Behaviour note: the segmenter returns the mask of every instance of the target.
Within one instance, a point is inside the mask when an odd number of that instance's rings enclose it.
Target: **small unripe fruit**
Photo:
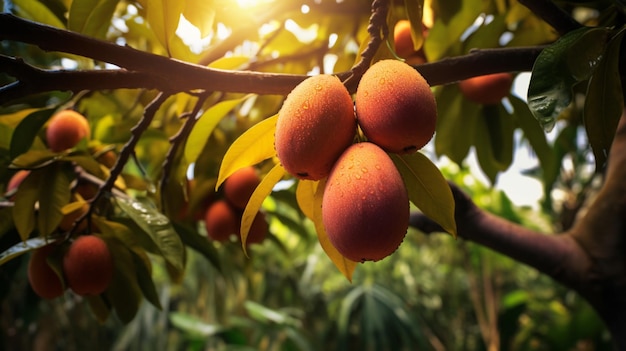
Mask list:
[[[356,123],[353,104],[350,94],[338,78],[331,75],[318,75],[307,78],[293,89],[284,102],[279,112],[275,132],[275,148],[279,159],[283,167],[294,176],[301,179],[318,180],[327,176],[335,161],[341,154],[353,141],[356,131]]]
[[[84,116],[77,112],[72,110],[64,110],[53,115],[48,124],[46,131],[46,138],[48,146],[53,152],[60,152],[74,147],[84,138],[89,138],[90,134],[89,124]]]
[[[493,74],[473,77],[459,82],[459,87],[462,93],[467,99],[480,104],[498,104],[504,97],[508,95],[511,89],[513,81],[513,75],[509,73],[497,73]]]
[[[104,292],[108,287],[112,281],[114,270],[114,265],[111,253],[105,241],[99,237],[94,235],[79,236],[70,246],[64,257],[63,264],[63,268],[67,282],[68,287],[72,289],[77,295],[98,295]]]
[[[268,233],[269,227],[264,213],[259,211],[255,216],[251,224],[249,232],[246,241],[247,245],[255,244],[259,244],[263,242]]]
[[[409,214],[409,203],[407,191],[400,174],[390,157],[379,147],[369,142],[364,142],[350,146],[338,160],[328,178],[322,201],[322,221],[330,241],[343,256],[351,260],[359,262],[371,260],[376,261],[383,259],[395,251],[402,242],[408,228]]]
[[[434,134],[436,124],[437,112],[435,99],[429,85],[419,72],[407,64],[396,60],[382,60],[371,66],[364,74],[358,86],[355,99],[357,120],[365,136],[372,142],[389,152],[398,153],[414,153],[428,143]]]
[[[238,233],[239,223],[240,223],[236,212],[229,203],[224,200],[217,200],[207,209],[205,217],[205,224],[208,235],[213,240],[222,242],[228,240],[232,234]]]
[[[233,206],[239,209],[244,209],[246,206],[252,194],[261,181],[254,167],[245,167],[238,170],[229,177],[228,177],[224,183],[224,196]]]
[[[28,266],[28,279],[31,286],[35,293],[42,298],[47,299],[52,299],[60,296],[64,293],[64,288],[61,280],[55,271],[51,268],[47,262],[47,257],[58,247],[54,244],[49,244],[33,251]]]

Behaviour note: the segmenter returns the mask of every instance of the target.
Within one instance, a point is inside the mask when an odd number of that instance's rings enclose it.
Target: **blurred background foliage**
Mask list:
[[[159,204],[159,196],[170,205],[160,209],[172,220],[178,232],[203,243],[187,241],[185,275],[173,275],[161,257],[153,257],[153,278],[163,311],[144,301],[131,323],[123,324],[114,315],[100,324],[83,299],[70,293],[52,301],[41,301],[30,289],[26,276],[27,254],[0,265],[0,347],[12,350],[491,350],[497,344],[503,350],[610,350],[610,339],[601,321],[581,298],[533,270],[469,242],[439,234],[425,235],[411,229],[396,254],[380,262],[359,265],[350,284],[319,247],[313,224],[297,208],[294,183],[284,180],[262,206],[270,223],[269,239],[250,248],[250,257],[244,256],[239,242],[215,243],[207,240],[201,214],[210,198],[218,196],[213,190],[220,161],[230,143],[257,122],[277,112],[284,96],[247,96],[215,92],[204,103],[203,112],[222,101],[244,101],[225,113],[212,133],[195,137],[200,149],[195,160],[179,160],[171,176],[176,180],[163,194],[156,189],[171,136],[181,128],[184,113],[192,108],[198,97],[182,93],[169,97],[140,141],[131,160],[125,167],[123,180],[127,191]],[[218,68],[290,73],[334,73],[349,70],[366,40],[370,1],[259,1],[252,3],[229,1],[125,1],[15,0],[2,2],[4,10],[35,21],[72,30],[153,53]],[[441,140],[425,150],[434,159],[439,158],[444,175],[467,191],[479,206],[511,221],[550,233],[568,228],[596,187],[591,151],[584,139],[581,105],[575,101],[562,115],[555,130],[540,144],[516,123],[506,130],[515,154],[524,152],[535,164],[524,171],[527,176],[543,182],[544,195],[540,206],[516,205],[497,184],[497,175],[511,165],[484,174],[490,160],[473,161],[472,140],[463,141],[468,148],[459,154],[448,155],[451,140]],[[432,11],[423,24],[431,28],[424,44],[428,61],[466,53],[473,48],[546,44],[556,39],[556,33],[516,1],[432,1],[425,9]],[[89,91],[73,96],[60,92],[25,98],[0,109],[0,191],[13,173],[10,137],[28,108],[72,106],[89,117],[93,139],[78,152],[95,158],[103,146],[118,152],[155,93],[149,90]],[[1,41],[2,54],[21,57],[33,65],[46,68],[111,69],[104,63],[54,52],[45,52],[26,44]],[[611,2],[558,1],[589,24],[607,23]],[[452,85],[437,90],[439,106],[458,106],[450,112],[440,111],[442,121],[454,121],[452,114],[462,111],[486,115],[482,106],[467,105]],[[19,240],[6,210],[0,210],[0,247],[3,251]],[[407,12],[421,1],[393,1],[388,24],[409,16]],[[167,28],[158,16],[173,16],[177,26]],[[389,46],[382,46],[378,58],[392,55]],[[32,148],[44,148],[37,135]],[[3,85],[13,78],[0,74]],[[547,161],[536,155],[555,154]],[[510,96],[515,109],[522,107]],[[261,173],[272,165],[261,164]],[[511,110],[499,110],[502,118]],[[464,136],[458,129],[450,135]]]

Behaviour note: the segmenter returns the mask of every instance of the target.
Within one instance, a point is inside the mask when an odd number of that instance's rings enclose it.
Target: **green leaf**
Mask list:
[[[609,34],[608,28],[592,28],[584,27],[566,34],[553,44],[543,50],[537,58],[533,67],[528,93],[528,104],[532,112],[546,132],[552,130],[560,113],[570,104],[572,96],[572,87],[575,83],[588,79],[599,62],[604,50]]]
[[[58,240],[50,238],[37,237],[30,239],[18,243],[12,246],[0,254],[0,266],[17,257],[23,254],[28,252],[39,248],[52,243]]]
[[[147,0],[146,10],[147,12],[147,20],[155,35],[171,57],[171,41],[174,37],[178,27],[179,21],[185,5],[185,1],[173,0]]]
[[[411,36],[414,46],[414,50],[418,50],[422,47],[424,39],[422,33],[422,19],[423,9],[422,0],[404,0],[404,5],[408,18],[408,19],[411,24]]]
[[[159,300],[158,294],[151,275],[151,261],[143,249],[135,247],[131,249],[131,255],[136,269],[137,277],[137,282],[143,294],[151,304],[160,310],[162,310],[162,306]]]
[[[82,33],[86,35],[102,39],[106,39],[107,34],[114,14],[119,1],[120,0],[105,0],[99,2],[97,6],[93,10],[89,16],[88,20],[83,28]]]
[[[60,157],[59,155],[49,150],[31,150],[20,155],[14,159],[11,164],[11,168],[26,169],[31,169],[43,167],[50,164]]]
[[[449,14],[451,16],[444,16],[443,12],[437,17],[433,26],[429,31],[428,38],[423,45],[429,62],[434,62],[446,56],[452,55],[461,54],[461,43],[460,39],[463,33],[473,24],[476,19],[484,10],[483,6],[479,5],[471,1],[440,1],[439,3],[442,10],[450,5]]]
[[[546,174],[551,173],[545,171],[551,168],[558,167],[556,163],[552,147],[549,145],[545,134],[541,127],[528,108],[527,104],[519,98],[513,96],[509,96],[509,100],[514,110],[513,116],[527,139],[538,158],[543,171],[544,181],[547,181]]]
[[[299,180],[296,190],[296,198],[298,206],[305,216],[312,220],[314,219],[315,193],[318,185],[318,181],[303,180]]]
[[[437,167],[425,156],[418,151],[417,153],[408,155],[398,155],[392,154],[391,156],[403,179],[406,185],[410,201],[416,206],[428,217],[437,223],[447,232],[456,237],[457,233],[455,217],[454,218],[455,202],[451,190],[447,182]]]
[[[35,212],[35,204],[38,200],[39,196],[39,188],[42,177],[42,172],[39,170],[34,170],[22,181],[15,195],[13,210],[13,220],[22,240],[26,241],[35,228],[36,219]]]
[[[584,122],[588,138],[595,157],[597,171],[602,169],[606,161],[619,120],[623,112],[624,105],[619,67],[620,62],[620,46],[626,29],[622,29],[609,43],[607,49],[589,82],[584,108]]]
[[[71,155],[59,157],[61,161],[65,161],[72,162],[81,167],[86,171],[91,174],[101,179],[106,179],[107,175],[103,169],[103,167],[94,157],[90,155],[81,154]]]
[[[479,117],[475,132],[475,145],[477,158],[482,170],[492,183],[495,184],[499,172],[505,171],[511,165],[513,154],[513,134],[514,130],[512,117],[507,114],[502,105],[495,106],[491,105],[483,107],[483,114]]]
[[[39,200],[38,227],[39,233],[45,236],[49,235],[57,228],[63,217],[62,207],[69,203],[71,195],[70,186],[70,180],[59,163],[41,170],[42,174],[40,179],[38,196]]]
[[[13,159],[26,152],[29,150],[38,133],[43,126],[54,112],[54,109],[45,109],[41,110],[38,110],[31,113],[22,120],[15,129],[11,139],[10,156]]]
[[[247,256],[246,241],[252,223],[263,202],[271,192],[274,187],[282,178],[286,172],[280,164],[276,164],[263,178],[252,194],[244,210],[241,221],[241,231],[240,229],[242,245],[244,252]]]
[[[168,312],[169,319],[173,326],[183,331],[186,336],[196,337],[203,340],[224,330],[222,326],[214,324],[208,324],[196,316],[179,312]]]
[[[28,20],[48,25],[62,29],[65,29],[65,25],[49,8],[39,1],[27,0],[13,0],[14,12],[19,16]]]
[[[241,168],[253,165],[272,157],[275,155],[274,142],[274,135],[277,118],[277,114],[258,123],[246,131],[233,142],[225,154],[221,164],[215,189],[217,190],[224,180]]]
[[[78,32],[88,36],[104,39],[111,24],[111,20],[119,0],[73,0],[69,12],[68,26],[70,30]]]
[[[219,258],[219,254],[215,248],[205,236],[198,235],[197,231],[174,222],[173,225],[177,233],[179,234],[182,241],[186,246],[195,250],[204,256],[218,271],[222,270]]]
[[[94,314],[99,322],[102,323],[106,322],[111,312],[111,308],[105,300],[101,295],[86,295],[82,298],[86,299],[91,310]]]
[[[464,160],[474,142],[474,132],[480,112],[480,105],[472,103],[463,97],[456,85],[448,85],[443,87],[438,91],[437,100],[438,115],[437,128],[434,142],[436,154],[440,156],[445,155],[460,166]]]
[[[222,119],[234,108],[247,98],[247,96],[238,99],[223,101],[216,104],[204,112],[194,126],[187,140],[185,147],[185,157],[188,162],[195,162],[209,139],[215,128]]]
[[[135,316],[138,310],[141,300],[142,293],[137,280],[136,273],[136,268],[131,253],[126,246],[116,239],[103,235],[103,239],[105,240],[114,259],[114,270],[113,279],[111,283],[104,293],[106,297],[110,302],[120,320],[127,325]]]
[[[313,220],[321,247],[333,263],[346,278],[351,282],[353,273],[356,268],[357,262],[345,258],[334,246],[330,241],[322,220],[322,203],[324,190],[326,183],[325,179],[318,182],[315,192],[315,198]]]
[[[146,233],[164,258],[174,268],[180,271],[184,270],[184,247],[180,238],[172,226],[168,218],[151,205],[134,199],[117,197],[116,202],[123,211]]]

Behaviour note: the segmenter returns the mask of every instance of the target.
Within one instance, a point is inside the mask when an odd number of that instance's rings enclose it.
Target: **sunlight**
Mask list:
[[[237,3],[239,7],[243,9],[248,8],[253,8],[263,4],[271,1],[265,0],[237,0]]]

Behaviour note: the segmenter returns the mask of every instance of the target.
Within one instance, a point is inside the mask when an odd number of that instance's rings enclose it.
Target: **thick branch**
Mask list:
[[[459,237],[480,244],[530,266],[564,284],[570,287],[577,287],[580,275],[590,267],[591,263],[585,252],[581,249],[571,237],[564,235],[546,235],[515,224],[493,215],[477,207],[467,195],[455,185],[451,184],[456,205],[455,214]],[[420,213],[412,213],[411,218],[411,226],[428,233],[442,230],[435,223]]]
[[[0,37],[28,42],[50,50],[60,51],[80,55],[120,66],[127,69],[95,71],[69,71],[63,70],[45,71],[29,65],[19,59],[4,56],[0,56],[0,70],[16,78],[18,81],[0,88],[0,104],[25,96],[55,90],[78,92],[76,91],[127,88],[156,89],[162,91],[187,91],[199,89],[204,90],[229,92],[286,95],[307,76],[243,71],[224,71],[191,64],[93,39],[69,32],[31,22],[6,14],[0,14]],[[475,50],[470,54],[421,65],[416,67],[432,86],[446,84],[473,76],[498,72],[521,71],[530,71],[542,47]],[[8,21],[18,28],[10,35],[3,34]],[[350,76],[353,72],[345,72],[337,74],[342,80]],[[25,32],[36,33],[33,38],[15,34]]]

